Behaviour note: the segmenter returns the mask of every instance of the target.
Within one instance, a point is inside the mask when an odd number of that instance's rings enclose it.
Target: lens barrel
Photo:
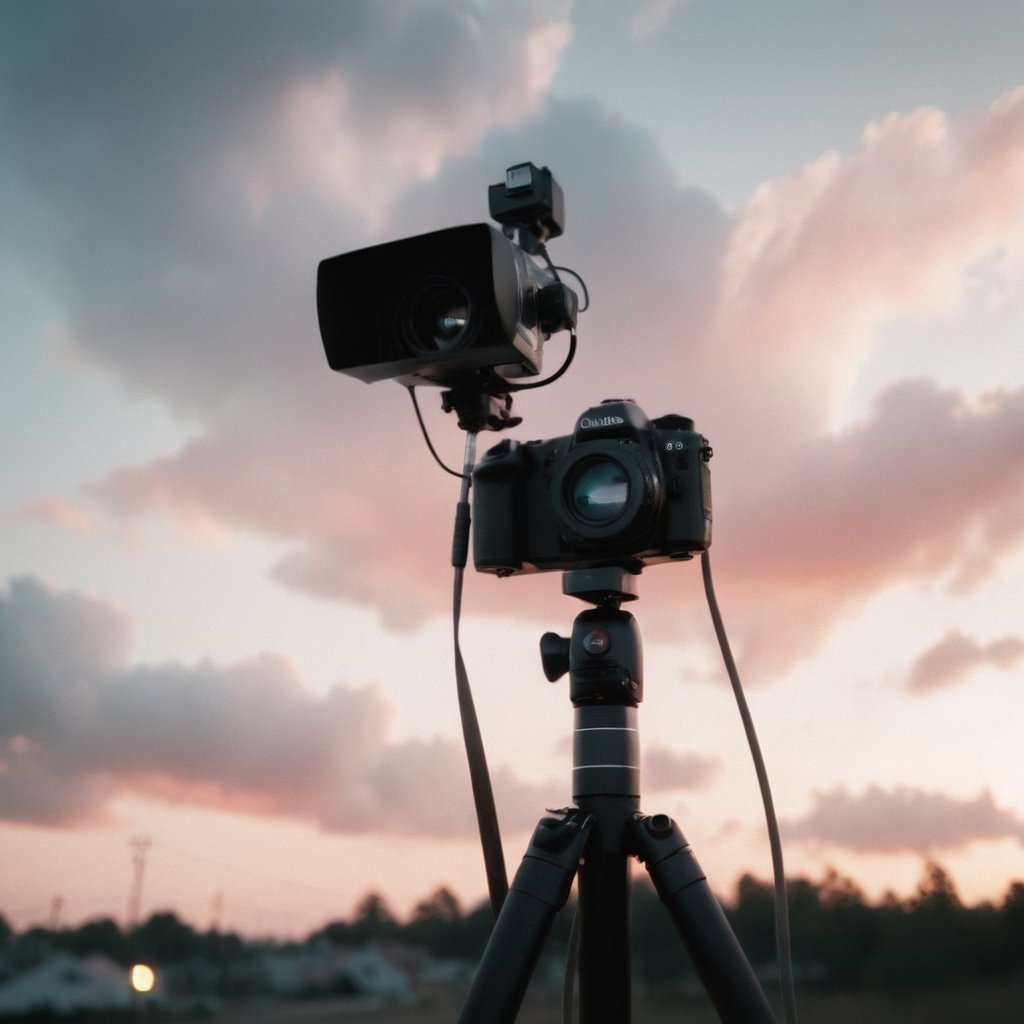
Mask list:
[[[641,444],[599,440],[581,444],[570,453],[556,472],[552,482],[553,511],[562,528],[576,543],[586,546],[627,540],[650,528],[661,502],[661,489],[658,470]]]

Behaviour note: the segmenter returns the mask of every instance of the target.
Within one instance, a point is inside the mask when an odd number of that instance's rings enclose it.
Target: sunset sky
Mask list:
[[[1024,865],[1024,5],[1010,0],[823,3],[782,0],[252,2],[6,0],[0,7],[0,323],[3,468],[0,501],[0,911],[15,928],[48,921],[60,897],[60,924],[128,913],[133,838],[150,839],[141,907],[253,934],[304,935],[379,890],[401,914],[442,883],[473,905],[486,890],[458,721],[450,637],[450,532],[459,485],[429,458],[403,388],[332,374],[323,356],[315,310],[316,264],[328,255],[487,217],[487,186],[524,160],[550,167],[566,193],[566,228],[550,254],[587,280],[592,307],[580,317],[578,358],[562,381],[516,398],[518,440],[566,435],[581,411],[607,397],[633,397],[649,415],[688,414],[713,444],[715,585],[768,761],[790,873],[819,880],[833,866],[874,897],[911,894],[929,858],[949,869],[964,900],[1000,899]],[[742,871],[769,878],[770,860],[756,782],[705,605],[698,564],[650,567],[632,609],[645,635],[644,810],[675,815],[717,891],[728,897]],[[570,800],[568,686],[544,681],[536,646],[545,630],[567,633],[582,604],[562,594],[558,572],[504,580],[467,574],[462,640],[495,784],[510,871],[539,815]],[[430,388],[419,395],[436,446],[458,464],[465,439]],[[563,360],[566,335],[547,342],[546,373]]]

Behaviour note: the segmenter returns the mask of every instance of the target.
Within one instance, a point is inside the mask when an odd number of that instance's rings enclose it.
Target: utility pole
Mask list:
[[[220,931],[223,917],[225,900],[223,891],[218,890],[214,895],[212,905],[212,913],[210,930],[215,933]]]
[[[127,928],[129,932],[135,928],[138,923],[142,897],[142,888],[148,851],[152,843],[148,838],[137,837],[129,841],[133,851],[132,857],[133,873],[129,897],[127,919]]]
[[[48,926],[48,930],[52,932],[56,932],[59,926],[59,922],[60,914],[64,904],[64,898],[58,895],[53,897],[51,904],[51,911]]]

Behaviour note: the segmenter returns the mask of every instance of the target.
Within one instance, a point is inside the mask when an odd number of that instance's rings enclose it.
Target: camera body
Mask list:
[[[708,463],[712,453],[706,438],[694,430],[693,420],[672,414],[651,421],[635,403],[627,400],[608,400],[583,412],[570,436],[524,443],[508,439],[488,450],[473,473],[474,564],[478,571],[503,575],[615,565],[636,573],[649,564],[686,559],[710,546],[711,537],[711,505]]]

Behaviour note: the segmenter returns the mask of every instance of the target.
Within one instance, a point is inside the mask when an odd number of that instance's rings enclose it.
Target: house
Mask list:
[[[385,952],[373,946],[360,949],[338,949],[327,942],[300,949],[268,952],[260,960],[259,969],[267,986],[271,991],[284,996],[304,996],[343,993],[382,997],[391,1000],[403,1000],[412,993],[408,976]]]
[[[143,999],[147,1001],[157,997],[152,993],[144,997],[132,989],[129,969],[99,954],[81,958],[59,953],[51,959],[13,977],[0,987],[0,1017],[22,1015],[38,1011],[64,1015],[87,1012],[129,1010]]]
[[[405,973],[382,951],[373,946],[339,955],[339,968],[342,975],[357,993],[384,997],[390,1000],[400,1000],[408,998],[411,994],[409,981]]]

